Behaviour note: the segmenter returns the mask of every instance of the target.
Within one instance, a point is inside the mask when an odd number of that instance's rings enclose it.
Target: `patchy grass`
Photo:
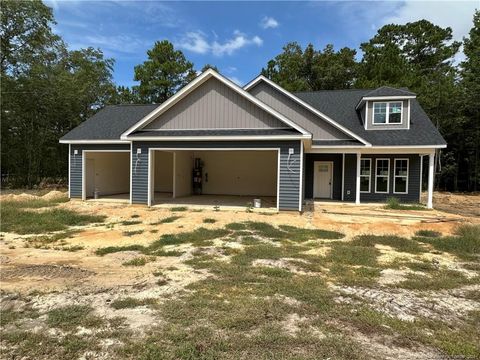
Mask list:
[[[104,324],[104,320],[99,317],[92,315],[93,308],[86,305],[69,305],[67,306],[61,307],[51,310],[47,314],[47,323],[50,327],[54,327],[64,329],[71,329],[80,326],[91,328],[96,328],[101,326]]]
[[[431,245],[437,250],[451,253],[465,259],[470,260],[478,259],[480,252],[480,225],[463,224],[458,226],[455,231],[455,236],[449,236],[434,238],[419,237],[415,239],[417,240]]]
[[[366,266],[375,267],[377,266],[377,256],[379,255],[379,251],[376,248],[368,246],[337,245],[332,247],[330,251],[327,255],[325,259],[327,261],[335,264],[352,265]]]
[[[204,220],[203,218],[203,223],[210,224],[217,222],[218,221],[212,218],[205,218]]]
[[[136,235],[141,234],[145,231],[143,230],[135,230],[131,231],[125,231],[121,234],[124,236],[126,236],[130,237]]]
[[[416,236],[423,237],[437,238],[441,236],[442,235],[440,232],[432,230],[418,230],[415,234]]]
[[[155,261],[155,257],[136,257],[138,258],[134,258],[126,262],[122,263],[122,265],[127,266],[143,266],[147,264],[148,262]]]
[[[170,211],[173,212],[184,212],[188,210],[188,208],[184,206],[177,206],[179,207],[174,207],[170,208]]]
[[[156,222],[151,223],[150,225],[158,225],[168,223],[172,223],[177,220],[183,217],[181,216],[171,216],[164,218]]]
[[[19,201],[3,202],[0,208],[0,212],[2,221],[2,231],[23,234],[41,234],[45,233],[65,230],[70,226],[77,226],[86,225],[92,223],[100,223],[105,220],[105,216],[81,214],[71,210],[56,208],[56,202],[48,202],[39,200],[25,202]],[[32,203],[35,204],[34,208],[43,207],[39,205],[39,201],[42,205],[49,204],[45,211],[35,211],[27,210],[32,208]]]
[[[120,224],[126,226],[142,224],[142,221],[138,220],[125,220],[120,223]]]
[[[392,286],[406,289],[415,290],[433,290],[452,289],[471,284],[476,284],[480,282],[480,277],[472,278],[468,278],[461,272],[453,270],[442,269],[432,273],[431,275],[408,274],[407,279]]]
[[[390,197],[392,198],[387,199],[387,203],[385,206],[386,209],[397,210],[431,210],[429,209],[428,209],[424,206],[420,204],[412,204],[404,205],[406,204],[401,204],[399,199],[394,197]]]
[[[134,214],[130,217],[133,218],[138,218],[141,216],[137,214]]]
[[[127,298],[116,299],[109,305],[113,308],[118,310],[119,309],[134,308],[142,306],[151,305],[157,303],[157,300],[153,298],[138,299],[130,297],[125,297]]]
[[[389,246],[396,250],[401,252],[405,252],[417,254],[418,253],[425,252],[425,249],[416,241],[408,239],[403,237],[399,237],[394,235],[385,235],[381,236],[371,235],[362,235],[355,237],[351,244],[355,246],[372,247],[378,244]]]

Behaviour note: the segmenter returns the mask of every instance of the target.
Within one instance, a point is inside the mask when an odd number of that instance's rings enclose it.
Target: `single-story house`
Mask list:
[[[219,201],[229,196],[247,199],[262,198],[279,210],[302,211],[306,199],[324,199],[355,203],[384,201],[393,196],[404,202],[419,202],[421,191],[422,158],[428,155],[428,208],[432,207],[435,153],[447,144],[419,104],[415,94],[405,89],[398,89],[384,86],[376,89],[356,89],[291,93],[263,76],[259,76],[242,88],[213,70],[208,69],[162,104],[107,106],[61,138],[59,142],[69,144],[69,197],[87,200],[92,197],[123,198],[126,202],[151,206],[183,197],[202,199],[203,195],[218,196]]]

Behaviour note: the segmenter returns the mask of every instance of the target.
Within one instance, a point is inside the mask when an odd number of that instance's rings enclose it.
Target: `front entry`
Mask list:
[[[331,199],[333,194],[333,162],[319,161],[314,161],[314,198],[326,198]]]

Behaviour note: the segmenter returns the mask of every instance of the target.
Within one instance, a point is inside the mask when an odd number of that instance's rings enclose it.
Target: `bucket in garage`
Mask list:
[[[254,199],[254,208],[261,208],[261,199]]]
[[[99,197],[99,190],[97,189],[95,189],[94,194],[94,199],[98,199]]]

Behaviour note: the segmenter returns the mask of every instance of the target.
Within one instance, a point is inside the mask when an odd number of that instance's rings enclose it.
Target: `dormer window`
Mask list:
[[[396,102],[373,102],[373,124],[377,125],[380,124],[402,124],[402,102]]]

